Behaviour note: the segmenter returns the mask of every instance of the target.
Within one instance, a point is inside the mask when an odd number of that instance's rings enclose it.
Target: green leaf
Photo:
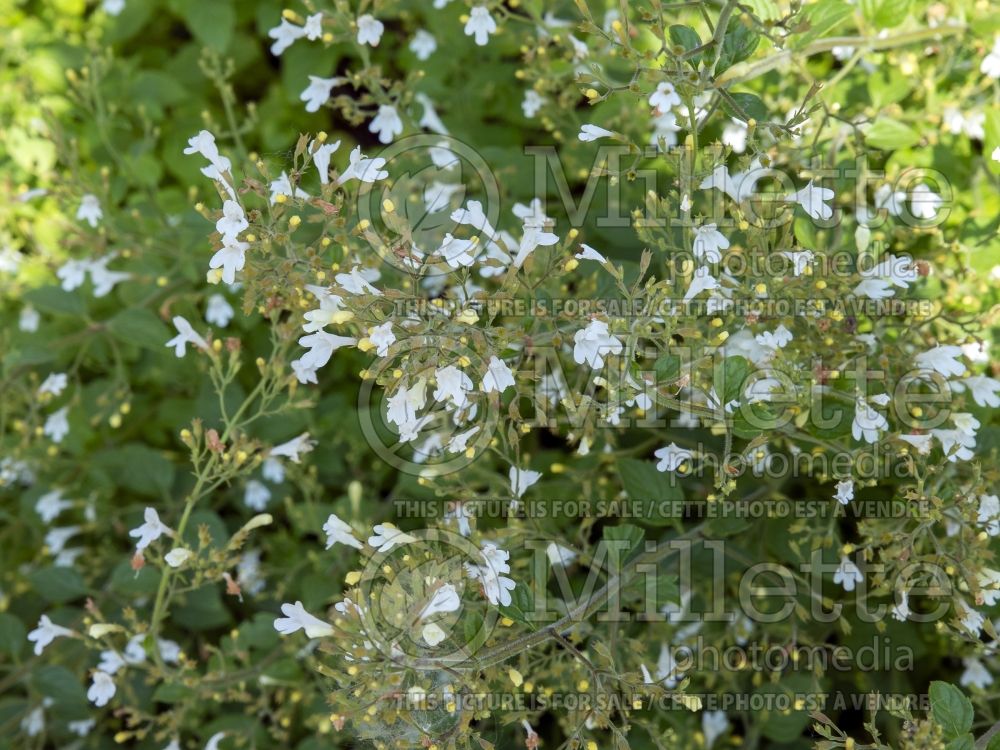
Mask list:
[[[865,20],[880,28],[891,28],[899,25],[909,16],[912,5],[912,0],[861,0],[860,6]]]
[[[80,573],[75,568],[50,566],[33,572],[29,575],[29,579],[36,591],[44,598],[51,603],[64,603],[79,598],[87,593],[87,587]]]
[[[699,36],[695,30],[687,26],[686,25],[672,25],[669,29],[669,35],[671,42],[675,45],[680,47],[686,52],[701,46],[702,42]],[[687,59],[687,61],[692,67],[697,68],[698,64],[704,55],[700,53]]]
[[[906,148],[915,144],[921,139],[919,133],[905,124],[889,118],[881,117],[865,133],[866,144],[875,148],[886,150],[894,150]]]
[[[722,51],[716,71],[717,74],[732,66],[750,57],[756,49],[760,39],[759,35],[741,21],[737,20],[730,24],[723,41]]]
[[[534,602],[532,593],[529,587],[522,583],[518,583],[511,593],[511,604],[507,606],[500,606],[499,609],[502,615],[522,624],[533,626],[533,622],[529,618],[530,613],[534,612]],[[473,631],[473,638],[477,631]]]
[[[173,484],[176,467],[159,452],[141,444],[132,443],[116,448],[98,452],[92,458],[95,465],[108,471],[117,485],[141,495],[159,498],[169,492]]]
[[[165,351],[164,346],[167,340],[171,337],[169,329],[155,314],[145,308],[136,308],[121,311],[107,322],[108,329],[116,338],[125,343],[158,351]]]
[[[672,383],[679,379],[681,374],[682,362],[680,356],[669,352],[660,356],[654,363],[654,369],[656,376],[658,385],[664,385]]]
[[[846,0],[820,0],[820,2],[805,7],[796,19],[805,26],[806,30],[797,36],[794,42],[795,48],[801,48],[811,42],[828,36],[830,32],[853,15],[854,9]]]
[[[0,613],[0,650],[13,656],[17,656],[27,643],[26,638],[26,629],[23,623],[15,616],[9,613]]]
[[[934,721],[942,727],[946,739],[954,739],[968,732],[972,726],[973,716],[973,708],[970,700],[962,693],[960,689],[948,683],[940,681],[932,681],[930,687],[929,694],[931,705],[931,711]]]
[[[177,624],[195,631],[209,630],[229,624],[231,620],[231,616],[224,606],[222,600],[219,586],[212,584],[195,590],[184,595],[179,606],[172,611],[172,618]]]
[[[1000,732],[992,736],[986,746],[985,750],[1000,750]]]
[[[158,686],[153,694],[153,700],[157,702],[166,703],[178,703],[193,695],[193,690],[178,683],[165,683]]]
[[[631,501],[640,501],[648,504],[647,512],[642,520],[653,525],[664,525],[674,520],[673,514],[668,512],[672,503],[678,503],[684,499],[683,490],[673,475],[658,471],[654,463],[626,457],[618,462],[618,468],[626,494]]]
[[[229,0],[186,0],[182,5],[182,13],[185,23],[198,41],[203,45],[221,53],[226,51],[232,37],[232,32],[236,25],[235,12]]]
[[[57,286],[47,286],[25,292],[23,296],[24,300],[40,311],[58,315],[81,316],[85,313],[85,306],[80,296],[74,292],[68,292]]]
[[[774,429],[777,425],[777,419],[769,406],[764,402],[753,404],[744,404],[736,409],[733,421],[733,431],[736,436],[745,439],[751,439]]]
[[[767,121],[767,110],[762,100],[755,94],[744,92],[728,92],[728,98],[723,96],[722,101],[723,109],[732,116],[738,119],[746,121],[750,118],[760,121]]]
[[[56,665],[47,665],[32,671],[32,686],[42,695],[52,699],[59,708],[85,707],[87,702],[85,691],[79,678],[65,667]]]
[[[740,399],[742,395],[752,368],[744,357],[736,355],[726,358],[716,364],[714,374],[714,387],[723,407],[731,401]]]
[[[745,5],[762,21],[775,21],[781,18],[781,12],[777,3],[773,0],[748,0]]]
[[[640,546],[645,536],[645,530],[631,524],[619,524],[615,526],[606,526],[603,530],[603,538],[605,542],[625,542],[620,551],[613,553],[609,552],[609,563],[613,568],[615,562],[623,565],[637,555],[641,550]]]
[[[953,740],[947,744],[945,750],[974,750],[975,746],[975,741],[972,734],[965,734]]]

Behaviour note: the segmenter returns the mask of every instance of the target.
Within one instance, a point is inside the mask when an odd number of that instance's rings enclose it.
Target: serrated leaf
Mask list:
[[[865,140],[868,145],[883,150],[896,150],[906,148],[919,142],[920,136],[917,131],[905,124],[890,118],[882,117],[875,122],[865,133]]]
[[[930,685],[929,694],[931,706],[931,713],[934,721],[942,727],[946,739],[954,739],[968,732],[972,726],[973,716],[973,707],[970,700],[955,686],[942,681],[933,681]]]

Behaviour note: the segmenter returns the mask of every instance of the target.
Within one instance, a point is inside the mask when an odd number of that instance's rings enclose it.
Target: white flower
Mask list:
[[[20,723],[21,730],[30,737],[35,737],[41,734],[45,729],[45,724],[44,705],[33,709],[24,716]]]
[[[92,282],[94,286],[93,293],[96,298],[104,297],[119,283],[130,278],[130,274],[126,272],[112,271],[107,268],[108,264],[118,256],[115,252],[87,264],[87,269],[90,273]]]
[[[48,531],[44,540],[45,545],[53,555],[60,555],[64,550],[65,546],[70,539],[82,530],[80,526],[67,526],[69,527],[54,528]]]
[[[1000,145],[993,150],[991,154],[991,158],[993,161],[1000,162]]]
[[[879,300],[892,297],[895,293],[890,282],[886,280],[872,278],[861,281],[852,291],[855,296],[864,297],[875,300]]]
[[[850,479],[837,482],[836,489],[836,493],[834,497],[840,504],[847,505],[850,501],[854,499],[854,482]]]
[[[281,462],[277,459],[273,457],[267,457],[264,461],[261,468],[261,473],[264,479],[273,483],[278,484],[284,481],[285,475],[285,471]]]
[[[234,310],[223,295],[217,293],[212,295],[208,298],[205,315],[206,322],[224,329],[231,321],[235,314]]]
[[[381,105],[376,116],[369,125],[369,132],[377,134],[380,142],[384,144],[390,144],[394,138],[402,133],[403,129],[403,124],[395,107],[388,105]]]
[[[53,490],[39,497],[35,504],[35,509],[38,514],[45,523],[51,523],[62,511],[72,507],[72,502],[64,499],[61,490]]]
[[[44,649],[58,637],[69,637],[75,635],[74,631],[63,627],[53,623],[47,615],[43,614],[39,619],[37,627],[29,633],[27,637],[29,641],[34,643],[34,655],[41,655]]]
[[[87,698],[97,706],[102,707],[108,703],[114,696],[116,692],[116,686],[111,676],[103,671],[98,670],[93,673],[92,683],[87,693]]]
[[[882,262],[872,268],[861,271],[861,275],[866,279],[877,279],[885,282],[890,285],[901,288],[908,288],[910,283],[916,282],[919,276],[919,272],[911,257],[907,256],[897,256],[890,254]],[[876,288],[872,287],[873,292],[880,293]],[[885,289],[889,288],[880,285],[878,289]],[[887,296],[893,296],[891,290]],[[869,293],[864,296],[871,296]]]
[[[448,130],[440,119],[434,107],[432,100],[425,94],[421,92],[417,92],[414,97],[423,107],[423,114],[418,123],[420,127],[442,135],[448,135]]]
[[[534,118],[540,109],[546,104],[547,100],[533,89],[529,89],[525,93],[522,103],[522,111],[525,117],[529,119]]]
[[[509,554],[506,550],[498,549],[494,544],[486,543],[480,552],[486,565],[478,565],[466,564],[466,569],[470,578],[480,581],[487,599],[494,605],[510,606],[511,600],[510,592],[517,586],[513,580],[499,574],[511,572],[508,562]]]
[[[309,432],[305,432],[296,437],[291,440],[274,447],[268,454],[272,457],[280,456],[289,458],[294,463],[298,464],[300,461],[300,454],[311,452],[315,446],[315,441],[311,440]]]
[[[420,621],[438,613],[447,613],[456,611],[460,606],[460,598],[454,585],[449,583],[437,588],[428,604],[421,611],[418,617]]]
[[[306,32],[305,28],[291,23],[286,19],[282,19],[281,23],[277,27],[271,28],[268,32],[268,36],[276,41],[271,45],[270,50],[273,55],[279,56],[297,40],[305,36]]]
[[[293,187],[286,172],[282,171],[279,177],[271,182],[269,186],[270,194],[269,200],[272,206],[276,203],[278,196],[283,195],[287,197],[298,198],[309,198],[308,194],[297,186]]]
[[[707,266],[703,266],[696,269],[691,282],[684,296],[683,301],[688,302],[703,291],[720,289],[719,281],[712,276]]]
[[[515,386],[515,379],[511,370],[501,359],[493,355],[490,359],[487,369],[482,382],[482,392],[489,393],[495,391],[502,393],[509,387]]]
[[[962,353],[961,347],[950,345],[938,345],[932,349],[918,354],[913,358],[918,368],[936,371],[944,377],[959,376],[967,370],[960,360]]]
[[[705,711],[702,716],[702,730],[705,740],[705,746],[706,750],[710,750],[716,739],[724,733],[730,727],[727,717],[726,712],[722,710]]]
[[[211,350],[205,339],[195,332],[190,323],[183,316],[176,316],[171,320],[179,334],[169,341],[164,345],[175,348],[175,355],[179,358],[184,357],[186,353],[186,345],[189,343],[205,351]]]
[[[225,738],[226,732],[224,731],[220,731],[211,736],[205,746],[204,750],[219,750],[220,741]]]
[[[20,331],[27,332],[37,332],[40,322],[40,315],[31,305],[27,305],[22,308],[19,316],[18,325]]]
[[[529,488],[537,483],[542,476],[541,472],[511,466],[509,473],[509,478],[512,494],[519,500]]]
[[[893,618],[899,621],[905,621],[911,614],[908,604],[908,594],[906,590],[899,590],[900,597],[898,602],[893,605],[891,612]]]
[[[297,340],[299,344],[310,350],[297,360],[294,360],[291,364],[300,382],[316,382],[315,372],[327,364],[335,351],[340,348],[358,343],[355,338],[339,336],[322,331],[318,331]]]
[[[488,43],[489,35],[496,32],[497,26],[494,20],[485,6],[477,6],[472,8],[469,15],[469,19],[465,25],[464,32],[466,36],[473,36],[478,46],[484,46]]]
[[[306,103],[305,108],[307,112],[316,112],[329,100],[333,88],[343,82],[342,78],[335,77],[329,78],[322,78],[317,76],[309,75],[309,84],[300,94],[300,100]]]
[[[319,174],[321,184],[325,185],[329,183],[329,169],[331,156],[339,147],[341,143],[339,140],[331,144],[326,143],[316,146],[316,141],[311,142],[310,146],[313,162]]]
[[[392,396],[387,399],[387,418],[389,422],[400,426],[417,421],[417,411],[425,406],[426,394],[426,382],[422,377],[416,384],[408,389],[401,386]]]
[[[387,178],[389,173],[382,169],[387,161],[383,158],[369,159],[362,154],[360,146],[356,146],[351,152],[349,166],[338,178],[337,184],[342,184],[351,179],[357,179],[363,182],[370,183]]]
[[[877,188],[874,195],[875,205],[876,209],[887,209],[888,213],[893,216],[899,216],[902,212],[905,205],[906,195],[903,191],[894,191],[892,186],[888,183],[884,183]]]
[[[350,526],[336,515],[331,513],[323,526],[323,530],[327,537],[326,549],[329,549],[338,543],[344,544],[359,549],[363,549],[363,543],[355,537]]]
[[[264,510],[271,498],[271,493],[265,484],[255,479],[251,479],[246,484],[244,496],[244,502],[247,507],[251,509],[259,512]]]
[[[978,658],[971,657],[965,657],[963,663],[965,668],[959,679],[960,685],[964,687],[974,687],[982,690],[993,683],[993,678],[989,671]]]
[[[942,197],[930,189],[927,185],[919,184],[914,188],[910,198],[911,202],[911,210],[914,217],[927,220],[934,219],[940,207],[943,203]]]
[[[444,631],[435,623],[428,623],[422,627],[421,634],[424,640],[429,646],[434,647],[443,641],[447,637]]]
[[[43,434],[48,437],[55,443],[61,443],[70,430],[68,419],[68,406],[65,406],[48,416],[43,427]]]
[[[95,195],[88,193],[82,196],[81,202],[76,213],[76,219],[86,221],[92,228],[96,227],[102,218],[103,214],[99,200]]]
[[[281,605],[281,611],[286,617],[274,619],[274,627],[281,635],[288,635],[303,629],[308,638],[318,638],[331,635],[335,632],[329,624],[307,612],[299,600],[293,604],[285,603]]]
[[[427,31],[423,29],[419,29],[414,36],[409,45],[410,51],[414,53],[418,60],[423,61],[427,60],[437,49],[437,43],[435,37]]]
[[[242,207],[238,202],[231,200],[225,200],[223,206],[223,214],[216,224],[216,230],[222,235],[224,240],[228,239],[235,240],[240,233],[249,227],[249,225]]]
[[[693,253],[698,258],[714,264],[722,260],[720,251],[729,248],[730,244],[727,238],[717,230],[717,224],[711,223],[696,228],[693,243]]]
[[[668,445],[659,449],[654,452],[654,456],[659,460],[656,466],[657,470],[661,472],[671,471],[676,472],[678,468],[688,460],[693,458],[693,453],[689,450],[680,448],[673,442]],[[632,498],[635,499],[648,499],[646,498]]]
[[[102,5],[101,3],[102,10],[111,16],[118,16],[125,9],[125,0],[102,0]]]
[[[129,531],[129,536],[138,539],[136,546],[136,551],[141,551],[165,534],[172,536],[173,534],[172,530],[161,522],[155,509],[151,507],[146,507],[144,511],[144,523],[138,527]]]
[[[862,399],[857,399],[855,414],[852,426],[852,434],[855,440],[864,440],[871,444],[878,442],[879,438],[879,432],[888,428],[888,423],[885,417],[880,414]]]
[[[729,123],[724,126],[723,132],[721,138],[722,143],[730,147],[734,153],[741,154],[745,151],[748,137],[748,125],[743,121],[735,118],[731,118]]]
[[[849,592],[854,590],[856,583],[860,583],[864,580],[863,576],[857,566],[846,556],[842,556],[840,562],[839,566],[834,573],[833,582],[842,585],[845,590]]]
[[[411,543],[417,541],[416,538],[403,532],[390,523],[384,523],[373,526],[374,534],[367,540],[369,545],[374,548],[379,552],[387,552],[397,545],[401,545]]]
[[[364,14],[357,19],[357,40],[358,44],[368,44],[373,47],[377,47],[384,32],[384,27],[383,23],[376,19],[370,14]]]
[[[435,370],[435,378],[438,383],[433,395],[435,399],[439,401],[449,400],[458,408],[464,407],[467,402],[467,393],[473,390],[473,381],[454,364]]]
[[[667,148],[676,146],[678,139],[676,135],[682,129],[677,122],[677,116],[672,110],[658,114],[653,121],[653,131],[650,139],[651,145],[657,148],[661,148],[661,140]]]
[[[834,198],[834,190],[827,188],[814,186],[812,179],[806,186],[795,193],[786,196],[785,201],[798,203],[811,218],[826,220],[832,217],[833,209],[825,203]]]
[[[195,555],[188,549],[180,547],[176,547],[169,551],[164,557],[164,559],[171,568],[178,568]]]
[[[980,72],[989,77],[995,79],[1000,79],[1000,36],[996,36],[994,41],[994,45],[990,51],[983,59],[980,66]]]
[[[586,363],[591,367],[597,369],[604,367],[604,357],[610,354],[615,355],[620,354],[623,348],[622,342],[610,333],[606,322],[598,320],[592,320],[585,329],[576,332],[574,336],[574,361],[578,364]]]
[[[397,340],[392,330],[392,322],[388,321],[378,326],[374,327],[369,330],[369,340],[375,345],[377,355],[383,357],[387,355],[389,349]]]
[[[983,568],[978,574],[977,579],[983,603],[987,606],[994,606],[1000,598],[1000,571],[995,570],[988,568]]]
[[[573,550],[558,544],[551,542],[546,546],[546,555],[551,566],[559,565],[565,567],[569,566],[577,558],[577,553]]]
[[[792,272],[795,277],[799,276],[805,273],[805,269],[814,261],[814,255],[811,251],[805,250],[806,251],[788,252],[779,253],[791,262],[793,266]]]
[[[451,220],[458,224],[471,226],[485,234],[488,238],[492,238],[496,236],[496,231],[490,223],[483,209],[482,204],[478,201],[470,200],[466,202],[466,207],[457,209],[450,215]]]
[[[615,137],[617,133],[592,124],[583,124],[577,138],[583,142],[591,142],[603,137]]]
[[[969,631],[978,637],[982,629],[983,624],[985,620],[984,616],[979,612],[972,608],[968,608],[964,612],[961,618],[961,624]]]
[[[756,335],[754,339],[760,346],[773,352],[783,348],[793,340],[793,335],[782,323],[772,332],[766,331]]]
[[[68,376],[64,373],[50,373],[39,387],[38,392],[39,395],[47,393],[52,395],[57,396],[65,389],[68,383]]]
[[[986,376],[969,376],[960,381],[956,381],[951,384],[956,390],[961,391],[969,390],[976,404],[982,407],[990,407],[995,408],[1000,407],[1000,381]]]
[[[659,83],[654,93],[650,96],[648,101],[651,106],[656,109],[658,114],[663,114],[676,107],[681,105],[682,101],[673,84],[665,81]]]
[[[899,438],[914,447],[919,455],[926,455],[930,452],[932,441],[932,434],[901,434]]]
[[[449,233],[445,233],[441,246],[432,253],[443,258],[450,268],[455,269],[472,266],[476,260],[476,255],[480,248],[476,238],[470,239],[459,239],[454,237]]]
[[[61,288],[65,291],[72,291],[84,284],[86,277],[86,273],[89,267],[89,262],[85,260],[71,259],[65,262],[56,272],[56,276],[61,280]]]
[[[79,737],[87,737],[96,724],[96,719],[92,719],[69,721],[66,726],[71,732]],[[118,2],[123,8],[124,4],[124,0],[105,0],[105,6],[112,2]]]
[[[358,266],[354,266],[349,273],[340,273],[334,276],[336,283],[345,291],[351,294],[360,295],[371,294],[377,296],[381,296],[382,292],[370,284],[367,276],[371,275],[369,269],[360,270]],[[377,281],[378,275],[377,270],[373,278]]]
[[[606,264],[607,260],[604,256],[589,245],[581,243],[581,247],[583,248],[582,252],[576,254],[574,257],[581,260],[591,260],[596,261],[602,264]]]

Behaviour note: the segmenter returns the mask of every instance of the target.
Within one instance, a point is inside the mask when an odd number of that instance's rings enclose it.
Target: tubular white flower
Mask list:
[[[357,42],[362,45],[367,44],[373,47],[377,47],[384,32],[384,24],[375,18],[370,14],[364,14],[357,19]]]
[[[310,439],[310,432],[305,432],[294,438],[271,449],[269,453],[270,457],[285,457],[297,464],[300,462],[301,454],[310,452],[314,449],[316,442]]]
[[[604,357],[610,354],[617,355],[621,353],[623,345],[619,339],[610,333],[607,322],[597,320],[592,320],[585,329],[576,332],[574,336],[574,361],[578,364],[586,363],[595,370],[604,367]]]
[[[299,600],[293,604],[285,603],[281,605],[281,611],[286,617],[274,619],[274,627],[281,635],[289,635],[303,629],[308,638],[319,638],[331,635],[335,632],[329,624],[307,612]]]
[[[92,683],[87,693],[87,698],[97,706],[102,707],[108,703],[114,696],[116,692],[116,686],[111,675],[99,670],[93,673]]]
[[[323,526],[323,530],[327,537],[326,549],[329,549],[338,543],[344,544],[359,549],[363,549],[363,543],[355,537],[350,526],[334,514],[330,514]]]
[[[526,491],[540,480],[542,473],[532,470],[511,466],[509,473],[509,478],[512,494],[518,499],[522,498]]]
[[[179,358],[184,357],[186,353],[186,345],[189,343],[205,351],[209,351],[210,347],[205,339],[195,332],[190,323],[183,316],[176,316],[171,320],[178,332],[177,336],[170,340],[164,345],[175,348],[175,355]]]
[[[489,40],[489,36],[497,31],[497,27],[496,23],[485,6],[476,6],[471,9],[468,20],[464,27],[464,31],[465,35],[474,37],[475,43],[479,46],[485,46]]]
[[[864,578],[858,567],[847,556],[842,556],[838,567],[834,573],[833,579],[834,583],[842,585],[845,590],[849,592],[854,590],[856,584],[862,582]]]
[[[380,552],[387,552],[397,545],[401,545],[411,543],[417,541],[416,538],[403,532],[390,523],[384,523],[373,526],[374,534],[367,540],[369,545]]]
[[[449,582],[436,589],[431,599],[425,607],[420,612],[418,619],[422,620],[438,613],[449,613],[458,610],[461,604],[459,595],[454,585]]]
[[[659,460],[656,466],[657,470],[661,472],[669,471],[674,472],[686,461],[692,459],[694,454],[689,450],[680,448],[673,442],[668,445],[659,449],[654,452],[654,456]]]
[[[44,614],[40,616],[37,627],[28,634],[27,639],[35,644],[33,651],[36,656],[41,655],[45,648],[57,638],[62,637],[70,637],[76,635],[74,631],[56,624],[52,622],[48,615]]]
[[[139,526],[129,531],[129,536],[138,539],[136,546],[136,551],[141,551],[165,534],[169,536],[173,536],[173,531],[160,521],[158,514],[154,508],[150,507],[146,507],[144,513],[144,523]]]

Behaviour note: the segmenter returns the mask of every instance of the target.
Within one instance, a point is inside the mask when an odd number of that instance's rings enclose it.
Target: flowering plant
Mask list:
[[[106,0],[97,7],[5,8],[8,172],[0,214],[3,402],[0,406],[0,493],[7,518],[0,594],[0,721],[18,746],[183,748],[316,747],[364,741],[378,747],[721,747],[996,747],[997,571],[997,333],[1000,17],[985,3],[912,0],[696,2],[310,0],[284,11],[272,3]]]

